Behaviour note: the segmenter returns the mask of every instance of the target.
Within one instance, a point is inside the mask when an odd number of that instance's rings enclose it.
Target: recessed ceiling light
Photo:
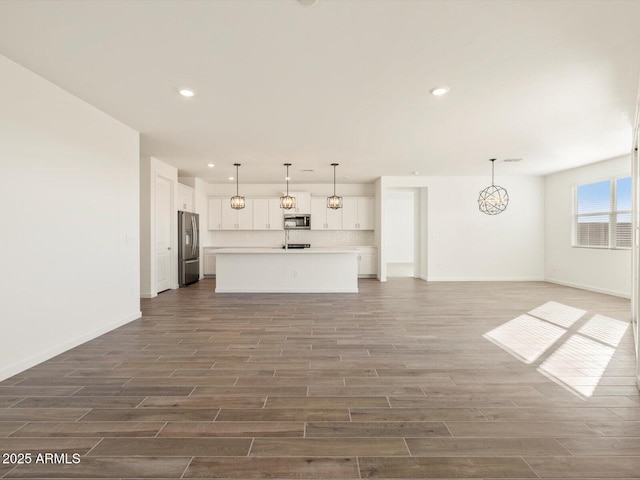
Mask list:
[[[314,172],[314,170],[312,169],[302,169],[301,172]]]
[[[299,3],[306,6],[311,5],[312,5],[318,1],[316,0],[298,0]]]
[[[195,93],[193,90],[187,89],[180,89],[179,91],[180,95],[184,96],[185,97],[192,97],[196,94]]]
[[[215,166],[215,164],[211,163],[210,163],[206,165],[210,168],[216,167]]]
[[[418,171],[413,171],[412,174],[414,175],[418,175],[421,173]]]
[[[441,87],[435,87],[430,90],[430,93],[435,96],[440,96],[445,94],[449,92],[449,87],[443,86]]]
[[[235,179],[235,177],[231,176],[229,176],[228,179],[229,180],[231,181]]]
[[[510,158],[508,159],[504,159],[503,162],[512,163],[518,162],[522,161],[522,158]]]

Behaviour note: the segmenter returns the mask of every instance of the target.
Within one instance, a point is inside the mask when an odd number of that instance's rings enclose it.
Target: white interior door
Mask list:
[[[155,209],[155,241],[156,263],[156,289],[157,293],[167,290],[171,287],[171,212],[171,181],[165,178],[158,176],[156,180]]]

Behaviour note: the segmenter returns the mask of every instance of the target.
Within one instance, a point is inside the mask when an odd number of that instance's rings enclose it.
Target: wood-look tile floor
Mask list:
[[[0,453],[31,453],[31,465],[0,464],[1,478],[228,478],[238,479],[465,478],[488,479],[545,478],[640,478],[640,399],[635,383],[635,361],[628,300],[542,283],[429,283],[412,279],[393,279],[386,283],[361,279],[359,294],[214,294],[214,279],[142,301],[144,317],[0,383]],[[80,464],[35,463],[37,453],[79,454]]]

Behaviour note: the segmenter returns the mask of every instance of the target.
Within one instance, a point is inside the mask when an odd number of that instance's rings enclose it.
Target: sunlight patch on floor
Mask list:
[[[583,310],[556,302],[550,301],[530,311],[529,314],[536,317],[566,328],[570,327],[582,317],[587,312]]]
[[[555,302],[548,302],[525,314],[521,315],[486,333],[483,336],[526,364],[539,363],[537,371],[579,396],[586,397],[592,396],[628,327],[628,323],[598,314],[594,315],[578,329],[572,327],[585,315],[586,311]]]
[[[584,326],[579,329],[578,333],[579,333],[604,343],[613,347],[617,347],[625,333],[629,324],[615,319],[596,314]]]
[[[486,333],[484,337],[490,340],[506,350],[521,360],[528,364],[535,362],[545,351],[565,334],[566,330],[558,327],[525,314],[518,317]]]
[[[573,335],[557,349],[538,367],[538,371],[585,397],[591,397],[615,351],[613,347],[608,346],[580,335]],[[573,376],[574,371],[580,368],[589,368],[594,375],[588,376]]]

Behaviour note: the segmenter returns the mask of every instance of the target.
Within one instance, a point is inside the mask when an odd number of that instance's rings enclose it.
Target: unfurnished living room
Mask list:
[[[0,379],[0,478],[199,479],[640,479],[640,409],[637,318],[640,310],[640,220],[639,157],[640,1],[436,0],[7,0],[0,2],[0,193],[3,202]]]

